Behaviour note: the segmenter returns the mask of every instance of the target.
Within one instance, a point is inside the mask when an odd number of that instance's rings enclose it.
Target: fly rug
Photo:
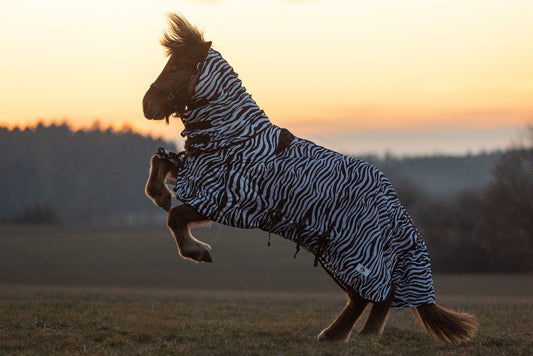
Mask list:
[[[274,126],[248,93],[235,72],[219,53],[211,48],[211,42],[204,41],[202,33],[181,16],[170,14],[169,27],[161,42],[170,57],[161,74],[151,86],[143,99],[143,109],[147,119],[159,120],[173,116],[180,117],[185,128],[181,135],[186,137],[185,150],[177,154],[160,148],[152,158],[146,193],[159,206],[168,211],[168,226],[176,240],[181,256],[199,262],[211,262],[210,246],[192,237],[189,228],[195,224],[211,221],[238,228],[259,228],[296,242],[297,252],[301,247],[316,255],[315,264],[319,263],[348,295],[348,303],[334,322],[317,336],[321,340],[340,340],[347,341],[355,324],[369,303],[373,306],[360,334],[381,335],[390,307],[410,307],[422,325],[432,337],[440,341],[455,342],[472,338],[478,326],[476,318],[471,315],[452,311],[436,304],[429,257],[424,242],[388,180],[381,171],[366,162],[339,154],[293,135],[287,130]],[[171,208],[171,193],[165,184],[167,177],[176,181],[174,195],[184,204]]]

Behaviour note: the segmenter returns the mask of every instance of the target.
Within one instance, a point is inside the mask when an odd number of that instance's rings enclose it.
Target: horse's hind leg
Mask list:
[[[185,205],[180,205],[170,209],[168,216],[167,225],[171,231],[176,241],[180,254],[183,258],[192,260],[198,262],[213,262],[209,251],[211,248],[209,245],[195,239],[190,233],[190,226],[209,222],[209,220],[191,208]]]
[[[373,305],[368,318],[363,328],[360,333],[360,335],[375,336],[379,336],[382,334],[385,324],[388,315],[391,307],[392,297],[392,291],[390,295],[386,300],[381,302],[375,303]]]
[[[319,334],[318,339],[321,341],[343,341],[347,342],[354,326],[364,311],[368,303],[368,302],[358,295],[352,292],[348,292],[349,300],[342,311],[332,324],[325,329]]]
[[[149,178],[146,185],[145,190],[146,195],[151,198],[156,205],[168,211],[170,210],[171,206],[172,193],[169,190],[165,183],[167,178],[173,176],[172,172],[174,168],[171,163],[163,159],[157,157],[157,155],[153,155],[151,159],[151,164]]]

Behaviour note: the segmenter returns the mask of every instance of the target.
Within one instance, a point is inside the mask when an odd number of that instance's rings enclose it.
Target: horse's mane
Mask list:
[[[184,49],[190,46],[193,46],[204,43],[203,34],[199,29],[188,22],[184,17],[174,13],[170,13],[168,16],[169,29],[165,32],[161,41],[161,45],[165,47],[168,56],[183,53]]]

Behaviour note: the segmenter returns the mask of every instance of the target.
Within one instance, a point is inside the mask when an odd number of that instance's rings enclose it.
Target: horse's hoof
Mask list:
[[[204,246],[198,246],[194,249],[185,251],[180,250],[180,255],[184,258],[198,263],[203,262],[211,263],[213,261],[208,249],[210,249],[209,245],[205,244]]]
[[[325,329],[317,336],[317,340],[323,342],[348,342],[349,338],[349,335],[342,335],[336,334],[327,329]]]
[[[205,250],[201,257],[201,262],[203,262],[212,263],[213,261],[211,256],[209,252]]]

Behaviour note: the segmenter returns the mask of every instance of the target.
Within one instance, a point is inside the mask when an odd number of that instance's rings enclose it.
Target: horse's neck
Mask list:
[[[258,124],[264,125],[265,121],[270,121],[263,111],[246,91],[242,91],[236,96],[223,97],[218,100],[210,102],[195,110],[185,117],[182,117],[186,130],[194,127],[196,129],[201,128],[211,131],[215,130],[226,131],[229,135],[232,130],[243,129],[255,126]]]
[[[233,69],[222,57],[217,51],[210,50],[205,63],[204,68],[205,72],[200,76],[192,101],[204,103],[199,107],[189,110],[182,116],[186,129],[184,133],[187,135],[188,131],[187,126],[195,126],[199,123],[209,122],[212,128],[216,127],[221,130],[229,130],[228,134],[238,128],[241,130],[246,128],[243,126],[253,126],[257,124],[259,119],[261,125],[264,125],[264,120],[268,121],[268,118],[251,97]]]

